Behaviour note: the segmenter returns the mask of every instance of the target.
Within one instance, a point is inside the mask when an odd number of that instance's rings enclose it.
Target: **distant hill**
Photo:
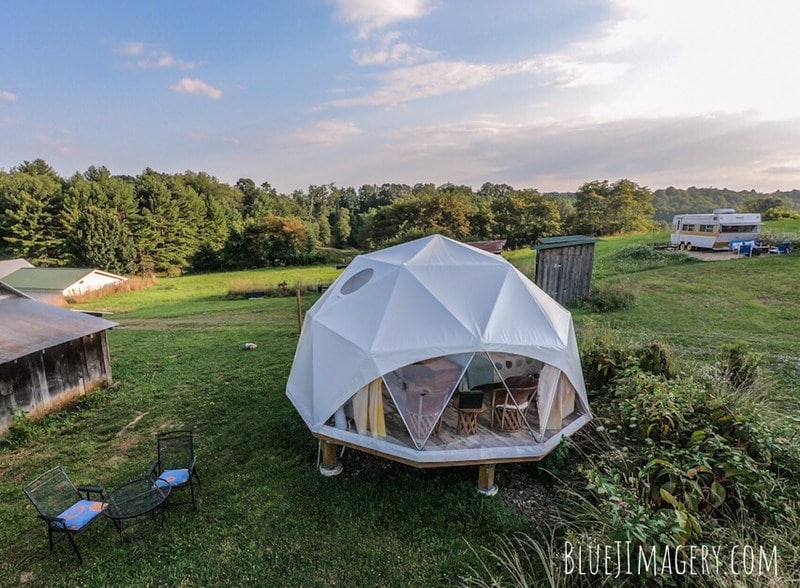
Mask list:
[[[777,198],[784,200],[789,208],[800,210],[800,190],[795,190],[784,192],[763,193],[752,190],[735,191],[726,189],[689,187],[685,189],[670,187],[656,190],[654,194],[655,220],[671,221],[675,214],[709,212],[716,208],[737,208],[745,201],[754,199]]]

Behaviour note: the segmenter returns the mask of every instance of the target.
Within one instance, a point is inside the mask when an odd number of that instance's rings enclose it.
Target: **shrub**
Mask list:
[[[699,263],[696,259],[683,252],[670,252],[643,244],[627,246],[611,256],[596,259],[594,275],[599,276],[624,275],[659,268],[689,263]]]
[[[655,260],[662,261],[675,259],[672,253],[643,244],[636,244],[624,248],[616,253],[616,258],[622,260]],[[679,255],[686,255],[682,253]]]
[[[764,244],[775,246],[781,243],[787,242],[790,244],[790,248],[795,251],[800,250],[800,236],[790,233],[776,233],[766,232],[759,235],[759,241]]]
[[[719,358],[718,367],[720,378],[728,384],[737,389],[749,388],[754,385],[760,374],[763,357],[759,354],[753,353],[745,342],[741,341],[723,345]]]
[[[629,367],[611,386],[612,394],[596,400],[593,407],[596,414],[602,414],[613,442],[605,452],[591,456],[581,472],[591,493],[611,514],[601,523],[609,541],[619,540],[655,544],[682,544],[689,540],[708,536],[725,520],[747,517],[765,526],[787,524],[797,516],[794,507],[799,497],[800,453],[786,432],[769,425],[754,412],[741,412],[729,406],[713,387],[691,378],[679,377],[670,380],[642,371],[637,367]]]
[[[631,292],[625,289],[624,285],[616,285],[618,286],[602,287],[594,290],[584,304],[596,312],[609,312],[632,309],[635,305],[635,295]]]
[[[0,447],[6,446],[10,448],[17,447],[24,444],[36,436],[36,428],[34,423],[30,416],[24,411],[20,409],[13,409],[12,412],[13,423],[4,436],[0,437]]]
[[[588,329],[582,340],[580,348],[582,366],[587,388],[592,391],[604,391],[627,376],[630,370],[641,371],[665,379],[674,378],[677,374],[677,368],[670,349],[666,344],[654,341],[636,344],[621,342],[613,337],[611,333]]]

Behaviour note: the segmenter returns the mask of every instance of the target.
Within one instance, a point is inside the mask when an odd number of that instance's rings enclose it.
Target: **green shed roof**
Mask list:
[[[539,238],[536,245],[530,248],[533,250],[539,250],[559,248],[595,243],[601,241],[601,239],[580,235],[571,235],[570,236],[566,236]]]
[[[44,290],[63,291],[95,270],[91,269],[78,268],[22,268],[4,277],[3,282],[19,290]]]

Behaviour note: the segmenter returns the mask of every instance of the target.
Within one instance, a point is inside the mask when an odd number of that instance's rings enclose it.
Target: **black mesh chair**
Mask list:
[[[191,503],[196,510],[194,479],[200,488],[200,480],[196,467],[196,457],[193,444],[193,432],[184,430],[161,433],[157,437],[158,460],[150,466],[147,476],[151,479],[160,479],[169,483],[173,490],[189,488],[191,495]]]
[[[84,562],[73,538],[88,528],[101,514],[106,505],[103,488],[96,486],[75,486],[61,466],[57,466],[42,474],[25,486],[23,490],[38,512],[38,516],[47,523],[49,546],[51,552],[56,541],[53,535],[60,534],[68,538],[79,561]],[[92,500],[92,494],[97,494],[101,500]],[[85,500],[80,492],[86,495]]]

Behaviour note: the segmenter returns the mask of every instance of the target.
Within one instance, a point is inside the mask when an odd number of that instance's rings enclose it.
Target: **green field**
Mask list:
[[[163,278],[151,289],[86,302],[81,306],[115,312],[109,318],[121,324],[109,334],[115,384],[84,397],[74,406],[17,428],[0,452],[0,586],[201,586],[213,585],[302,586],[454,586],[478,564],[473,549],[498,548],[502,538],[537,525],[528,513],[515,509],[508,488],[533,479],[532,466],[498,466],[499,497],[483,498],[475,492],[477,468],[419,470],[349,451],[345,456],[345,472],[336,478],[322,478],[316,469],[317,445],[287,399],[284,390],[297,340],[297,317],[294,297],[231,301],[226,294],[231,281],[330,283],[339,272],[330,266]],[[598,244],[595,286],[622,288],[636,296],[633,309],[599,314],[582,308],[575,313],[579,339],[587,329],[605,328],[622,339],[665,341],[687,362],[700,364],[711,359],[723,343],[741,339],[767,356],[774,396],[765,400],[772,413],[781,407],[797,418],[800,350],[800,258],[798,254],[714,262],[685,262],[633,268],[616,260],[620,250],[637,243],[664,240],[666,235],[646,234],[605,239]],[[111,524],[102,520],[77,540],[87,563],[79,568],[66,542],[48,554],[46,531],[21,492],[22,485],[52,465],[63,464],[77,484],[97,483],[110,489],[143,474],[154,455],[156,431],[184,426],[196,430],[202,488],[197,513],[185,506],[168,510],[164,527],[147,520],[121,539]],[[533,254],[519,250],[508,257],[530,274]],[[782,224],[779,230],[800,232],[800,223]],[[317,297],[309,294],[301,301],[306,311]],[[256,342],[257,350],[243,351],[244,342]]]

